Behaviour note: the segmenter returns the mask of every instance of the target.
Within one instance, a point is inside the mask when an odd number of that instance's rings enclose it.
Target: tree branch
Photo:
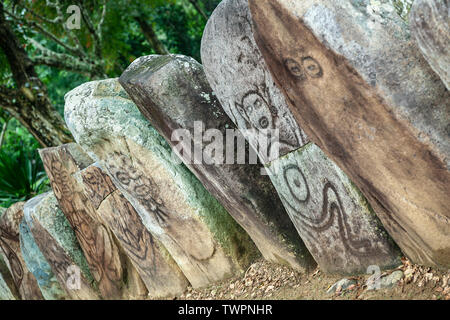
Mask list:
[[[83,47],[80,41],[76,35],[75,37],[75,33],[68,29],[66,23],[63,23],[63,27],[67,35],[75,45],[79,54],[80,58],[86,57],[88,56]],[[54,2],[52,2],[48,0],[46,0],[47,5],[56,9],[57,15],[62,19],[60,20],[64,20],[64,16],[62,11],[62,7],[61,3],[57,0]]]
[[[67,50],[75,54],[79,54],[78,53],[77,49],[68,45],[61,41],[58,37],[46,30],[36,23],[37,22],[27,20],[16,16],[12,13],[6,10],[4,10],[4,12],[18,22],[21,23],[25,24],[32,28],[40,32],[45,36],[46,36]]]
[[[1,150],[4,140],[7,129],[10,119],[11,118],[8,118],[3,125],[2,130],[0,134],[0,150]]]
[[[154,49],[155,53],[163,55],[169,54],[168,50],[167,49],[164,45],[158,38],[151,24],[150,24],[142,17],[138,16],[134,18],[138,23],[144,36],[152,48]]]
[[[37,13],[33,10],[24,5],[19,3],[18,6],[24,9],[40,20],[47,23],[52,24],[56,24],[62,22],[62,17],[58,16],[57,16],[53,19],[49,19]]]
[[[188,0],[194,7],[200,15],[201,15],[207,20],[208,20],[208,16],[205,13],[201,8],[197,1],[195,0]]]
[[[78,0],[77,3],[80,9],[81,15],[83,19],[86,24],[88,30],[91,34],[93,38],[93,43],[95,55],[98,57],[96,58],[102,59],[101,41],[87,12],[82,3],[82,1]]]
[[[103,34],[101,29],[105,19],[106,13],[106,0],[103,0],[103,5],[101,17],[97,27],[97,31],[99,38],[100,45],[102,42]]]
[[[32,38],[28,38],[35,48],[41,52],[41,55],[32,57],[33,62],[38,65],[45,65],[57,68],[84,74],[87,74],[93,77],[103,77],[107,76],[101,71],[101,67],[102,66],[80,60],[70,55],[62,53],[58,53],[48,49],[44,47],[39,43]]]

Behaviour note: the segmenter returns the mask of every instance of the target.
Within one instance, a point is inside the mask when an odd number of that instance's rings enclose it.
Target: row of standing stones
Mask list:
[[[142,57],[133,62],[120,78],[86,83],[66,94],[65,119],[77,143],[39,150],[53,191],[8,208],[0,217],[0,299],[129,299],[158,298],[180,295],[190,285],[199,288],[241,273],[261,254],[267,260],[306,272],[317,265],[326,272],[343,274],[362,273],[371,265],[387,268],[398,266],[402,252],[417,263],[446,269],[450,267],[449,126],[449,1],[415,0],[410,18],[413,37],[387,1],[267,0],[223,0],[209,19],[202,41],[202,65],[187,56],[175,55]],[[239,129],[248,142],[244,148],[256,150],[261,164],[213,164],[192,161],[186,153],[177,153],[183,163],[175,161],[172,150],[181,146],[203,150],[204,138],[195,134],[195,121],[225,137],[226,129]],[[279,157],[260,151],[257,134],[279,129]],[[186,139],[174,142],[172,136],[179,128],[189,133]],[[261,175],[263,167],[269,175]]]

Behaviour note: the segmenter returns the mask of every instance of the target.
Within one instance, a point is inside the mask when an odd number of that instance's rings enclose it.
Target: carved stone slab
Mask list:
[[[357,185],[367,198],[389,233],[407,256],[417,263],[445,268],[450,267],[450,199],[448,192],[450,185],[450,141],[448,137],[450,118],[449,92],[426,62],[408,33],[407,27],[397,15],[388,1],[366,2],[321,0],[289,1],[249,0],[255,27],[255,38],[275,80],[281,88],[297,121],[313,141],[342,168]]]
[[[123,205],[117,201],[113,201],[116,197],[115,192],[111,189],[112,183],[104,179],[93,181],[91,186],[96,188],[87,190],[82,175],[83,171],[89,174],[92,165],[74,174],[76,180],[96,211],[96,215],[94,220],[106,227],[119,251],[121,268],[126,271],[123,272],[124,276],[123,283],[121,288],[122,294],[122,299],[129,300],[141,300],[147,298],[149,294],[147,287],[135,266],[132,262],[133,258],[130,254],[129,249],[119,236],[118,237],[114,229],[111,229],[111,223],[105,218],[105,214],[109,217],[118,210],[122,211]],[[116,223],[122,222],[121,226],[126,230],[127,224],[116,215],[112,220],[117,219]],[[141,234],[133,234],[128,231],[126,236],[133,239],[138,238]],[[128,211],[126,219],[131,216]],[[94,175],[88,177],[95,179]],[[139,247],[133,247],[134,251]],[[103,202],[107,197],[108,201]],[[100,183],[106,183],[104,186]],[[106,203],[110,204],[110,206],[105,204]]]
[[[70,224],[64,214],[60,209],[56,198],[52,192],[37,196],[28,201],[24,207],[24,219],[40,251],[50,266],[61,287],[71,299],[91,300],[99,297],[94,287],[94,281],[89,270],[87,262],[85,258]]]
[[[267,165],[268,171],[272,172],[270,176],[298,231],[313,256],[323,270],[330,273],[365,273],[370,265],[376,265],[382,268],[394,267],[400,264],[400,253],[393,242],[386,233],[367,201],[357,188],[339,168],[314,144],[310,143],[298,150]]]
[[[254,39],[250,11],[246,0],[224,0],[218,6],[210,18],[205,29],[201,46],[202,60],[208,80],[222,105],[224,110],[240,130],[255,129],[242,132],[255,150],[257,150],[262,162],[266,163],[277,158],[270,156],[269,150],[260,150],[260,135],[269,129],[279,129],[279,144],[274,146],[279,146],[279,157],[297,149],[308,142],[307,136],[297,124],[288,108],[284,97],[276,86],[259,50]]]
[[[415,38],[420,49],[432,68],[440,77],[450,91],[450,2],[447,0],[414,0],[409,17],[411,31]]]
[[[61,300],[70,299],[70,297],[59,283],[50,265],[40,250],[24,218],[20,224],[20,245],[23,258],[29,270],[35,277],[45,300]]]
[[[23,259],[20,248],[19,233],[19,225],[23,218],[23,210],[24,202],[18,202],[11,206],[0,218],[0,255],[3,255],[3,259],[7,265],[13,277],[16,288],[18,288],[20,295],[24,300],[42,300],[43,296],[41,292],[34,276],[28,269]]]
[[[186,290],[188,282],[174,261],[161,245],[144,226],[141,219],[135,210],[122,194],[115,186],[109,176],[96,164],[94,164],[81,171],[80,176],[84,185],[85,193],[94,205],[98,214],[105,224],[115,235],[124,251],[129,258],[144,282],[149,291],[150,296],[154,298],[159,298],[169,296],[175,296],[181,294]]]
[[[78,145],[72,143],[58,147],[43,149],[39,151],[56,197],[60,207],[66,216],[75,233],[88,262],[89,266],[103,298],[108,299],[119,299],[123,297],[123,283],[127,283],[123,269],[124,263],[123,258],[112,234],[99,220],[95,209],[84,193],[83,188],[74,175],[80,170],[85,168],[93,162]]]
[[[143,116],[121,87],[117,79],[112,79],[83,84],[66,95],[65,116],[66,121],[77,142],[104,168],[114,183],[136,210],[147,228],[162,244],[167,249],[191,284],[195,287],[203,286],[233,275],[247,267],[257,251],[247,234],[236,224],[226,211],[204,188],[190,171],[176,159],[175,163],[170,147]]]
[[[20,299],[20,295],[16,287],[12,276],[9,271],[8,267],[1,256],[0,257],[0,300],[18,300]]]
[[[138,58],[122,75],[119,80],[144,115],[173,148],[181,146],[191,152],[182,152],[183,161],[203,184],[208,191],[219,201],[250,236],[260,251],[267,260],[280,263],[286,263],[300,270],[308,269],[315,264],[297,233],[284,208],[269,178],[261,174],[262,165],[238,164],[224,164],[226,160],[226,141],[227,130],[235,129],[234,124],[224,112],[213,94],[200,64],[191,58],[179,55],[155,56]],[[213,130],[220,148],[223,162],[213,163],[206,153],[213,144],[203,136],[197,137],[198,123],[202,124],[204,130]],[[188,134],[181,142],[171,139],[178,129],[187,130]],[[194,161],[194,154],[198,149],[205,154],[202,161]],[[250,147],[237,150],[248,156]]]
[[[284,114],[284,119],[294,119],[281,91],[276,87],[254,39],[250,11],[246,0],[224,0],[216,9],[206,28],[202,42],[202,57],[208,77],[215,88],[218,98],[229,105],[234,103],[232,101],[245,93],[245,88],[254,87],[257,82],[266,79],[266,86],[271,88],[271,101],[278,101],[275,108],[277,115]],[[369,265],[365,263],[371,259],[365,261],[354,258],[346,264],[342,261],[334,260],[334,248],[324,243],[315,243],[319,248],[312,252],[316,260],[324,270],[343,273],[355,270],[361,271]],[[312,247],[316,239],[311,239],[311,231],[301,227],[302,220],[292,213],[292,203],[297,202],[296,194],[290,195],[285,194],[284,199],[285,207],[290,213],[300,235],[304,240],[308,247]],[[292,162],[297,162],[299,167],[303,170],[300,153],[290,149],[283,153],[292,152],[279,159],[273,160],[273,164],[283,165],[287,158]],[[309,184],[318,186],[318,192],[310,194],[312,198],[321,198],[324,175],[318,173],[317,177],[312,173],[309,177]],[[321,238],[335,239],[337,233],[346,231],[336,223],[332,228],[322,230]],[[323,203],[315,200],[308,203],[308,207],[301,210],[307,215],[311,212],[321,212]],[[336,167],[327,162],[327,175],[338,176],[342,172]],[[278,190],[284,190],[286,186],[284,179],[275,179],[277,173],[271,172],[276,175],[272,181]],[[363,205],[353,211],[360,212],[367,212],[367,206],[360,201],[353,204],[357,207]],[[306,141],[301,144],[295,144],[297,148],[305,145]],[[322,156],[319,149],[313,154]],[[337,244],[340,252],[344,246]],[[351,225],[352,220],[349,225],[355,229],[358,225]],[[298,128],[297,123],[293,120],[296,128]],[[341,196],[348,197],[346,193]],[[335,167],[337,171],[333,172]]]

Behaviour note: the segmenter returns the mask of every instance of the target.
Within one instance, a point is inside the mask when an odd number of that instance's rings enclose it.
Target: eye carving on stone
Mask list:
[[[309,76],[314,78],[318,78],[322,77],[323,73],[323,71],[319,63],[313,58],[309,56],[307,57],[302,58],[302,63],[304,68]]]
[[[306,78],[302,67],[298,62],[293,59],[289,58],[287,59],[286,59],[284,63],[289,72],[295,77],[302,80]]]
[[[264,129],[273,128],[273,118],[270,105],[266,99],[257,91],[249,91],[242,99],[241,104],[237,104],[238,109],[245,119],[250,125],[253,128],[260,129]]]
[[[305,141],[300,132],[299,135],[295,130],[300,130],[293,121],[289,117],[287,110],[283,106],[283,102],[278,100],[272,102],[271,90],[266,84],[266,79],[257,85],[254,85],[254,89],[246,92],[235,104],[235,108],[231,113],[236,113],[235,118],[239,118],[246,123],[241,126],[246,129],[255,129],[256,133],[252,134],[254,146],[257,150],[261,145],[262,149],[269,154],[272,152],[272,147],[275,146],[279,149],[278,153],[286,154],[291,149],[299,146],[300,141]],[[259,138],[268,139],[266,140],[257,141]]]
[[[263,116],[259,121],[260,127],[264,129],[266,129],[269,125],[269,119],[268,121],[267,117]]]
[[[301,80],[307,79],[305,73],[309,76],[313,78],[319,78],[323,76],[323,70],[319,63],[315,59],[310,56],[301,58],[301,64],[295,60],[290,58],[285,59],[284,63],[289,72],[295,77]]]

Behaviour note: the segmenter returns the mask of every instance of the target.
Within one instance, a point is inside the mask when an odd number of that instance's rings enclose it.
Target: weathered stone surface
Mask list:
[[[16,287],[12,276],[9,271],[8,267],[4,261],[3,260],[2,256],[0,256],[0,300],[16,300],[20,299],[20,295]]]
[[[98,295],[95,288],[94,280],[89,270],[88,264],[70,224],[68,220],[59,207],[56,198],[52,192],[48,192],[31,199],[24,205],[24,219],[40,251],[50,266],[61,287],[71,299],[79,299],[84,300],[97,299]],[[36,277],[39,282],[39,276]],[[79,270],[79,278],[77,274]]]
[[[396,247],[384,230],[381,224],[364,197],[357,188],[341,170],[314,144],[310,143],[298,150],[270,163],[267,167],[272,174],[270,176],[291,218],[309,250],[323,271],[334,273],[364,273],[369,265],[378,265],[381,269],[400,265],[400,254]]]
[[[350,188],[350,192],[340,186],[339,195],[346,208],[338,206],[340,215],[335,216],[335,212],[329,211],[329,206],[337,203],[336,198],[328,199],[323,189],[328,183],[323,180],[328,178],[332,180],[331,192],[335,191],[335,185],[352,185],[344,173],[324,155],[317,146],[309,145],[302,151],[296,151],[292,148],[280,153],[291,152],[286,156],[266,163],[267,168],[271,171],[273,183],[281,196],[285,206],[300,235],[321,267],[328,272],[348,273],[358,271],[365,271],[368,265],[379,262],[384,266],[390,265],[396,258],[395,252],[389,248],[379,248],[387,245],[387,243],[379,244],[379,238],[372,228],[368,228],[368,223],[381,227],[375,217],[368,215],[370,210],[363,196],[353,197],[359,193],[355,187]],[[232,105],[256,87],[269,88],[267,101],[276,101],[272,107],[276,115],[283,115],[282,119],[292,119],[283,123],[293,122],[296,131],[301,132],[290,111],[282,94],[275,85],[253,37],[250,10],[246,0],[225,0],[217,7],[205,30],[202,42],[202,56],[206,71],[218,97],[224,105]],[[349,234],[358,237],[364,245],[359,252],[353,252],[348,240]],[[307,191],[304,187],[302,177],[304,169],[307,174]],[[317,162],[323,166],[313,169],[307,166]],[[298,193],[307,192],[307,198],[300,200]],[[305,145],[306,141],[294,145],[297,149]],[[370,258],[366,251],[375,251],[375,256]],[[327,209],[323,209],[325,200],[330,200]],[[306,152],[308,154],[307,163],[303,163]],[[366,225],[361,229],[361,219]],[[252,137],[247,134],[247,138],[251,141]],[[274,166],[281,170],[275,172]],[[228,111],[232,117],[234,112]]]
[[[62,288],[52,270],[51,267],[45,257],[40,250],[24,218],[20,224],[20,246],[23,258],[26,264],[28,269],[35,277],[45,300],[64,300],[70,298]]]
[[[149,295],[154,298],[159,298],[169,296],[175,296],[181,294],[186,290],[188,282],[175,262],[161,245],[144,226],[141,219],[135,210],[121,192],[116,188],[111,179],[101,168],[98,164],[94,164],[81,171],[79,177],[84,185],[84,189],[87,196],[94,205],[99,216],[107,227],[114,233],[125,253],[129,258],[144,282],[149,291]]]
[[[127,275],[124,271],[125,261],[111,231],[102,224],[93,205],[85,195],[82,184],[77,181],[75,174],[89,165],[93,162],[78,145],[72,143],[58,147],[43,149],[39,151],[60,207],[66,216],[75,233],[88,262],[90,269],[99,288],[101,295],[104,299],[118,299],[127,297],[129,288],[125,287]]]
[[[404,275],[402,271],[398,270],[396,270],[390,274],[382,277],[377,277],[371,278],[366,282],[366,286],[368,287],[365,289],[369,291],[374,290],[385,289],[394,287],[403,277]]]
[[[173,163],[171,148],[142,115],[120,85],[117,79],[86,83],[66,94],[65,119],[77,142],[104,168],[115,184],[137,211],[148,230],[157,238],[173,257],[186,277],[195,288],[230,276],[243,269],[253,260],[256,249],[246,233],[236,224],[226,211],[204,188],[191,172],[182,164]]]
[[[3,255],[3,259],[7,265],[11,273],[15,283],[16,289],[17,287],[23,300],[42,300],[43,296],[41,292],[34,276],[28,269],[23,259],[20,248],[19,231],[19,225],[23,218],[23,210],[24,202],[19,202],[11,206],[0,218],[0,255]]]
[[[259,134],[264,134],[265,130],[278,129],[280,144],[272,147],[279,147],[279,155],[281,156],[302,146],[308,142],[307,136],[297,124],[288,108],[284,97],[275,84],[271,75],[255,42],[253,34],[250,11],[246,0],[224,0],[218,6],[210,18],[205,29],[201,46],[202,60],[207,77],[224,110],[240,130],[255,129],[243,132],[251,145],[257,151],[262,162],[266,163],[277,158],[265,150],[261,150],[259,142]]]
[[[143,114],[173,147],[191,151],[181,155],[184,162],[203,184],[208,191],[223,205],[232,216],[247,232],[265,258],[270,261],[287,264],[297,269],[302,270],[312,267],[315,263],[298,235],[283,206],[269,178],[261,174],[262,165],[240,164],[225,164],[226,138],[226,131],[235,129],[234,124],[224,112],[214,95],[206,79],[202,66],[192,58],[180,55],[150,56],[139,58],[124,72],[119,80]],[[204,130],[215,130],[215,146],[204,135],[198,136],[195,122],[202,124]],[[206,152],[208,145],[216,147],[216,153],[221,152],[223,162],[213,163]],[[178,129],[186,130],[189,134],[179,142],[172,139]],[[194,161],[193,155],[198,149],[204,153],[203,161]],[[247,143],[245,149],[237,150],[249,156],[249,147]],[[220,160],[217,153],[216,160]]]
[[[414,36],[420,49],[428,62],[433,69],[439,76],[450,91],[450,2],[447,0],[414,0],[409,17],[411,32]]]
[[[249,0],[253,20],[255,38],[276,82],[282,90],[297,121],[311,139],[335,161],[361,189],[388,231],[406,255],[416,262],[446,268],[450,265],[450,199],[448,192],[450,185],[449,93],[423,58],[419,50],[409,36],[406,25],[396,14],[387,0],[374,2],[315,0],[296,1],[264,0]]]
[[[391,288],[395,286],[403,277],[403,273],[401,270],[397,270],[395,271],[389,275],[381,278],[381,288]]]

